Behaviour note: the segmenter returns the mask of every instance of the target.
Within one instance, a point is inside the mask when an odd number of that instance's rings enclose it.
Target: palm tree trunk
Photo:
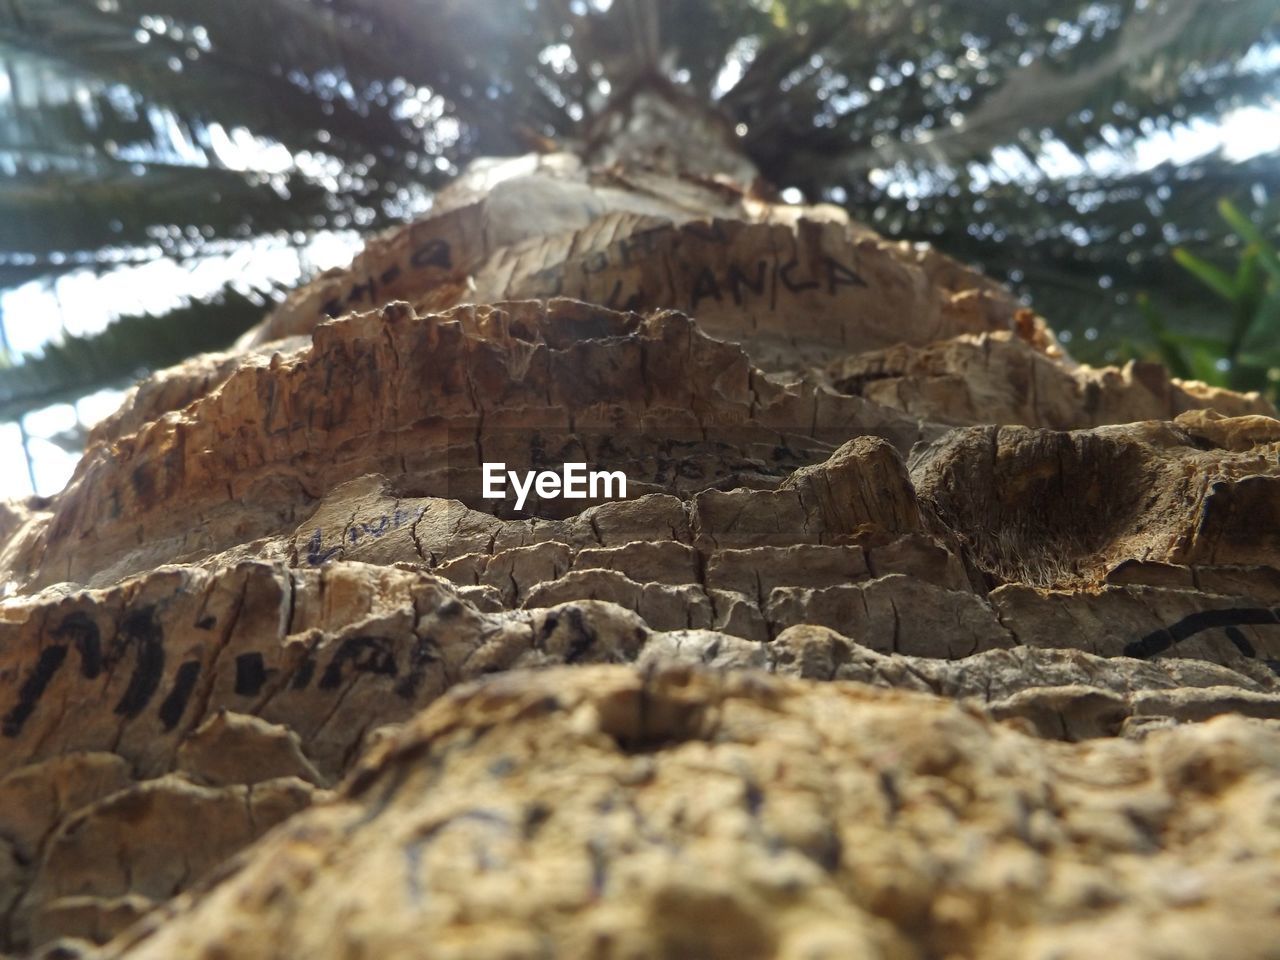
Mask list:
[[[714,114],[654,75],[622,93],[580,149],[476,165],[421,220],[371,240],[353,264],[300,288],[229,356],[198,358],[146,381],[96,434],[66,491],[10,510],[0,561],[9,593],[0,620],[1,775],[6,949],[23,952],[66,938],[110,943],[105,957],[416,956],[428,948],[446,956],[1018,956],[1045,942],[1082,954],[1121,932],[1129,955],[1254,955],[1277,939],[1265,864],[1280,835],[1255,815],[1277,777],[1275,727],[1216,714],[1280,717],[1275,579],[1278,425],[1262,399],[1175,380],[1148,364],[1096,370],[1071,362],[1045,322],[996,284],[931,248],[888,241],[833,209],[775,203]],[[568,499],[575,465],[609,477]]]

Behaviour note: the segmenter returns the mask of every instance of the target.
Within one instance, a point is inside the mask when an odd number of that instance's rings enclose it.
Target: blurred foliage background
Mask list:
[[[432,193],[474,156],[525,153],[538,138],[574,141],[636,70],[654,66],[721,108],[738,127],[746,151],[785,197],[836,202],[890,236],[928,241],[1010,283],[1051,320],[1077,358],[1098,362],[1141,356],[1161,359],[1178,373],[1266,389],[1277,365],[1275,240],[1280,221],[1280,4],[1273,0],[376,0],[6,0],[0,7],[0,306],[0,417],[29,454],[33,439],[74,452],[87,414],[78,402],[70,419],[47,411],[197,351],[221,347],[258,319],[282,287],[349,256],[361,234],[409,219],[429,209]],[[29,487],[51,486],[30,470]]]

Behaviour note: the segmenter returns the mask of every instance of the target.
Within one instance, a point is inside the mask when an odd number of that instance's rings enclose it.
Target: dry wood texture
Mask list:
[[[477,167],[442,196],[430,217],[371,241],[353,265],[301,288],[236,348],[149,378],[95,434],[67,490],[50,499],[9,505],[0,519],[0,724],[0,940],[11,953],[66,957],[714,957],[1275,958],[1280,933],[1280,424],[1264,400],[1170,379],[1160,368],[1087,369],[1064,355],[1045,322],[992,282],[928,248],[889,242],[829,209],[777,206],[724,179],[551,155]],[[483,495],[482,465],[496,460],[519,472],[578,462],[627,475],[626,499],[532,496],[522,511]]]

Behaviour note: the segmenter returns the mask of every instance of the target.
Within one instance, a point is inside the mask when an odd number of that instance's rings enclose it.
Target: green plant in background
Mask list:
[[[1259,227],[1233,203],[1224,199],[1218,203],[1219,214],[1233,233],[1235,246],[1241,251],[1233,273],[1181,247],[1172,251],[1175,261],[1225,305],[1225,317],[1205,316],[1202,331],[1195,334],[1173,330],[1145,293],[1138,302],[1161,359],[1175,376],[1240,390],[1260,390],[1274,401],[1280,398],[1280,253]]]

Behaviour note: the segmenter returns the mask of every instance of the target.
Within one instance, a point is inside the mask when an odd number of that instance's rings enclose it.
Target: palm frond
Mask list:
[[[0,369],[0,420],[14,419],[35,408],[74,399],[104,387],[121,387],[150,371],[177,363],[194,353],[223,349],[261,318],[266,306],[262,298],[227,288],[208,300],[187,303],[164,315],[137,315],[122,317],[95,335],[82,337],[70,336],[47,346],[42,353]]]
[[[1130,143],[1154,128],[1274,97],[1280,70],[1264,57],[1253,67],[1240,61],[1249,50],[1268,50],[1280,41],[1280,8],[1270,0],[1188,0],[1064,3],[1035,0],[1029,3],[937,4],[918,10],[905,4],[863,3],[851,34],[810,30],[824,41],[797,48],[809,59],[773,61],[763,51],[726,102],[749,128],[748,141],[766,173],[785,183],[831,183],[864,176],[870,170],[904,164],[921,169],[962,169],[968,162],[987,162],[998,146],[1024,150],[1031,158],[1051,139],[1081,154],[1095,147]]]
[[[181,259],[186,248],[191,256],[209,240],[242,238],[250,232],[310,231],[332,225],[333,216],[342,209],[322,187],[299,177],[277,182],[258,182],[238,172],[207,168],[150,165],[142,176],[123,163],[98,164],[96,174],[88,172],[73,178],[62,172],[15,175],[0,192],[0,249],[40,255],[155,245],[160,241],[172,248],[162,253]],[[168,243],[170,227],[179,227],[180,242]],[[182,214],[175,225],[175,211]]]

